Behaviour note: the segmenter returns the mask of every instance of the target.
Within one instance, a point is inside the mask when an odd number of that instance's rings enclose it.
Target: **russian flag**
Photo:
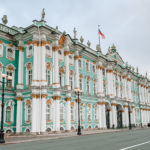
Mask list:
[[[98,29],[98,35],[99,33],[102,37],[102,39],[105,39],[105,35],[102,33],[100,29]]]

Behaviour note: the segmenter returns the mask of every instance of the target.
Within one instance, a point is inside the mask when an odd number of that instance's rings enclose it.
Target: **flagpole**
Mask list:
[[[99,32],[98,34],[99,45],[100,47],[100,38]],[[100,25],[98,25],[98,33],[99,31],[99,29]]]

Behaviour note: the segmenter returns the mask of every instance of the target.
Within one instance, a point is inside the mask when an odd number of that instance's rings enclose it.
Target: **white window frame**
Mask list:
[[[11,120],[10,121],[12,125],[14,122],[14,108],[15,102],[12,100],[7,100],[5,104],[4,111],[5,109],[4,114],[4,123],[8,123],[6,121],[6,110],[7,106],[10,106],[11,108]]]
[[[79,69],[82,69],[82,59],[80,59],[82,58],[78,59],[78,63]],[[81,63],[81,67],[79,62],[79,60]]]
[[[92,105],[91,107],[87,107],[87,120],[90,121],[92,120]]]
[[[27,123],[28,121],[28,123],[32,122],[32,104],[30,99],[26,99],[24,103],[25,105],[25,122]],[[28,112],[29,114],[28,110],[28,106],[30,105],[31,113],[30,111],[31,115],[30,119],[31,117],[31,120],[28,120]],[[26,105],[27,101],[30,101],[30,104],[29,105]]]
[[[86,88],[87,94],[90,95],[90,86],[90,80],[86,80]],[[88,87],[88,86],[89,84],[89,88]],[[89,83],[88,85],[87,83]],[[88,89],[89,89],[89,92],[88,90]]]
[[[0,57],[3,57],[3,44],[0,44]]]
[[[31,44],[27,47],[27,51],[26,56],[28,58],[32,57],[33,53],[34,46]],[[31,51],[28,49],[31,47],[32,45],[32,47]]]
[[[73,80],[74,82],[73,76],[69,76],[69,82],[70,88],[72,91],[74,88],[74,84]],[[71,83],[72,81],[72,85],[71,87]],[[71,79],[72,77],[72,80],[70,80]]]
[[[46,69],[46,77],[47,85],[50,86],[51,84],[51,70]]]
[[[7,47],[6,52],[6,58],[10,60],[14,60],[15,58],[15,48],[13,47]],[[12,49],[12,57],[8,57],[8,49]]]
[[[79,77],[79,84],[80,90],[83,90],[83,79]]]
[[[46,57],[51,57],[52,55],[52,49],[51,45],[46,44],[45,46],[45,51]],[[46,48],[47,47],[49,47],[49,50]]]
[[[84,106],[81,106],[80,104],[80,115],[81,121],[84,121],[85,119],[85,110]]]
[[[86,69],[85,69],[88,73],[90,70],[90,63],[86,61],[85,65]]]
[[[51,122],[52,120],[52,105],[50,104],[46,104],[46,118],[46,122]],[[47,117],[48,115],[49,117],[48,119]],[[49,109],[48,107],[49,105]]]
[[[70,109],[71,113],[71,121],[75,121],[75,106],[71,106],[71,111]]]

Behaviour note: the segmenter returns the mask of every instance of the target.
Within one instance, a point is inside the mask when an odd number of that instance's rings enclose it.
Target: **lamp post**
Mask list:
[[[3,123],[4,109],[4,85],[8,82],[5,82],[6,75],[4,74],[2,74],[2,81],[0,81],[1,84],[2,82],[2,104],[1,117],[1,123],[0,136],[0,143],[5,143],[4,134]],[[11,76],[7,76],[7,79],[11,80],[12,79]]]
[[[78,124],[77,135],[81,135],[81,131],[80,120],[80,101],[79,96],[81,92],[80,89],[75,89],[75,94],[77,94],[78,98],[77,100],[78,104]]]
[[[131,117],[130,110],[129,101],[128,104],[128,109],[129,121],[129,130],[132,130],[131,121]]]

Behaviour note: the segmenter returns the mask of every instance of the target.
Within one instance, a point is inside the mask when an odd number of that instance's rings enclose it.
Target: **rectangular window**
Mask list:
[[[80,86],[80,90],[82,90],[82,78],[80,78],[79,81]]]
[[[96,95],[96,83],[94,81],[93,85],[94,95]]]
[[[87,80],[87,92],[88,96],[90,93],[90,89],[89,80]]]
[[[12,88],[12,79],[10,81],[8,78],[7,82],[7,86],[8,88]],[[7,76],[11,76],[12,77],[12,72],[7,72]]]
[[[28,73],[28,86],[31,86],[32,80],[32,70],[29,70]]]
[[[73,89],[73,77],[71,75],[69,78],[71,90]]]
[[[46,70],[46,80],[48,85],[50,85],[50,70]]]

